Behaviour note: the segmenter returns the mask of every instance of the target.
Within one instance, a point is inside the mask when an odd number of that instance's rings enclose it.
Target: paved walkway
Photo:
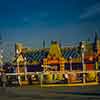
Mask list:
[[[86,100],[100,100],[100,86],[91,86],[75,87],[49,87],[43,88],[31,86],[26,86],[28,87],[21,87],[23,88],[15,87],[7,87],[6,89],[0,88],[0,100],[42,100],[40,99],[45,100],[81,100],[79,99],[83,100],[85,99]]]

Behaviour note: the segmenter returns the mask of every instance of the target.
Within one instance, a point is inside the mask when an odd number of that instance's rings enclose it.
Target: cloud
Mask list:
[[[85,9],[85,12],[80,15],[80,19],[86,19],[90,17],[95,16],[95,15],[100,13],[100,3],[98,3],[96,4],[91,6]]]

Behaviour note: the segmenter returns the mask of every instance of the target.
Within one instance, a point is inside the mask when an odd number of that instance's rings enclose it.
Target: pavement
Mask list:
[[[38,87],[34,85],[30,86],[16,87],[8,87],[4,88],[0,87],[0,100],[42,100],[40,99],[45,100],[81,100],[79,99],[84,100],[84,99],[87,100],[100,100],[100,87],[99,85],[97,86],[98,85],[94,86],[96,85],[90,86],[85,86],[69,87],[41,87],[43,88],[39,87]]]

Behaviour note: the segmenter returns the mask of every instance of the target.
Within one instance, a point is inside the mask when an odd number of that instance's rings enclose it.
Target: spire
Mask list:
[[[59,47],[61,48],[62,47],[61,40],[59,42]]]
[[[2,34],[0,32],[0,46],[2,43]]]
[[[91,39],[90,38],[89,36],[87,40],[89,43]]]
[[[48,56],[49,57],[54,57],[55,56],[57,58],[61,58],[62,56],[61,51],[59,45],[57,41],[51,41],[51,45],[50,50]]]
[[[93,33],[95,34],[94,40],[94,44],[93,49],[94,47],[94,52],[97,52],[97,40],[99,39],[98,36],[97,32]]]
[[[99,33],[95,32],[95,43],[98,39],[98,34]]]
[[[45,48],[45,40],[43,40],[43,48]]]

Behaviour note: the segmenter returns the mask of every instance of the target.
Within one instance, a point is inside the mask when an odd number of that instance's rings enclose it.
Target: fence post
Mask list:
[[[42,89],[43,81],[43,73],[41,71],[40,78],[40,85]]]
[[[97,73],[98,69],[98,62],[96,60],[96,81],[98,84],[98,71]]]

